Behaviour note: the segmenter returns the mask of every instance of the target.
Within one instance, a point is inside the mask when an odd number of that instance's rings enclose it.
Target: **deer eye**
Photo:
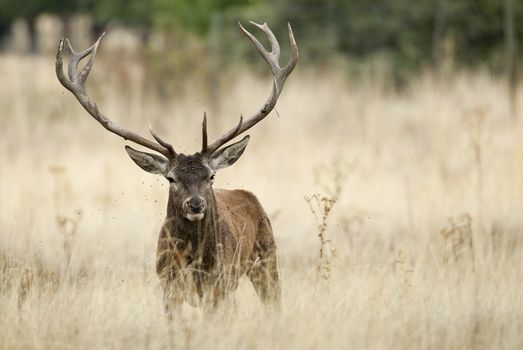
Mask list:
[[[166,179],[170,182],[168,183],[172,183],[171,184],[175,182],[174,178],[170,176],[166,176]]]
[[[209,179],[210,181],[214,181],[215,179],[215,174],[212,174]]]

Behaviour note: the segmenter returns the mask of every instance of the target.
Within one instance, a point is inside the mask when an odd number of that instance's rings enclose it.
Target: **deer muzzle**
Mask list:
[[[184,210],[185,216],[188,220],[193,221],[197,221],[203,219],[204,215],[207,205],[206,200],[200,196],[191,196],[184,201],[182,205],[182,209]]]

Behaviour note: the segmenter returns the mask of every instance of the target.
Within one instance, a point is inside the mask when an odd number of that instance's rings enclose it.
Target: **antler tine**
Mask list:
[[[200,153],[203,155],[211,155],[216,151],[209,148],[207,135],[207,116],[205,111],[202,126],[202,149]],[[240,115],[240,119],[235,129],[232,129],[232,134],[231,138],[233,138],[239,134],[241,129],[243,125],[243,115]],[[227,142],[226,140],[223,144]]]
[[[164,140],[153,131],[151,124],[149,124],[149,129],[150,133],[157,142],[162,146],[166,148],[171,156],[176,157],[177,154],[174,149],[172,145]]]
[[[259,111],[244,122],[242,116],[240,123],[237,127],[226,132],[210,145],[205,148],[206,155],[211,155],[222,146],[231,140],[235,137],[249,129],[266,117],[274,108],[287,78],[291,73],[297,64],[299,52],[290,24],[288,24],[288,29],[291,51],[291,55],[289,61],[285,67],[281,68],[279,64],[280,54],[280,46],[275,36],[266,23],[262,25],[251,21],[250,23],[256,26],[266,34],[269,40],[271,47],[271,52],[267,51],[254,35],[249,32],[239,23],[240,28],[242,31],[254,45],[271,69],[273,77],[273,84],[271,93],[262,107]]]
[[[292,72],[296,65],[298,60],[299,52],[297,44],[290,23],[287,23],[291,52],[291,56],[288,63],[284,68],[284,69],[286,76],[290,75],[291,71]]]
[[[105,33],[104,31],[101,35],[93,45],[85,50],[79,53],[75,52],[67,38],[65,40],[67,47],[71,56],[70,61],[68,65],[68,75],[70,80],[78,79],[81,83],[85,83],[85,82],[94,62],[98,46]],[[88,61],[80,73],[77,72],[79,62],[83,59],[89,55]]]
[[[100,112],[96,104],[90,100],[85,88],[85,83],[93,65],[98,46],[104,34],[103,33],[92,46],[83,51],[79,52],[74,51],[68,39],[61,39],[57,51],[55,67],[57,77],[61,84],[72,93],[87,112],[107,130],[123,138],[160,153],[170,158],[176,155],[171,146],[162,140],[154,134],[152,135],[158,143],[143,137],[133,132],[121,127],[109,119]],[[63,69],[63,58],[64,46],[69,51],[70,57],[68,64],[68,77],[65,76]],[[89,57],[87,63],[79,73],[78,71],[78,65],[84,57]]]
[[[261,43],[249,32],[239,23],[239,25],[244,34],[247,36],[256,47],[259,52],[274,71],[274,68],[279,68],[280,48],[279,44],[276,38],[273,33],[269,28],[266,23],[261,25],[252,21],[248,21],[263,31],[267,36],[269,40],[271,47],[271,52],[267,51]]]
[[[201,154],[205,154],[207,152],[207,148],[208,144],[207,145],[208,140],[207,135],[207,115],[205,110],[202,124],[202,147]]]

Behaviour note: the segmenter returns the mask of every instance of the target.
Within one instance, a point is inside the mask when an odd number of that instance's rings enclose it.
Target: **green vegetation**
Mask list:
[[[402,0],[241,0],[153,0],[149,1],[133,0],[34,0],[22,1],[0,0],[0,27],[6,28],[15,18],[24,17],[31,23],[38,14],[45,12],[56,13],[64,17],[76,13],[89,13],[99,28],[112,20],[144,31],[157,30],[167,31],[180,30],[206,39],[225,26],[221,23],[249,19],[268,22],[283,36],[285,21],[291,22],[300,42],[303,62],[326,64],[339,57],[348,58],[355,63],[373,61],[383,62],[400,76],[432,64],[438,66],[447,57],[451,57],[453,64],[465,66],[484,66],[495,71],[503,71],[506,60],[504,48],[506,36],[506,6],[510,1],[512,16],[516,20],[523,18],[523,1],[519,0],[428,0],[424,1]],[[523,37],[523,25],[515,24],[516,37]],[[235,49],[226,51],[236,55]]]

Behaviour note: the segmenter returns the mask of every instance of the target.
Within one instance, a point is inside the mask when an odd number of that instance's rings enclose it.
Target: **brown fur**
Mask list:
[[[169,205],[168,216],[160,233],[157,252],[157,272],[165,292],[166,304],[168,308],[179,304],[184,300],[193,301],[196,294],[200,299],[215,305],[237,288],[239,278],[245,273],[249,277],[262,301],[266,303],[278,303],[280,294],[279,280],[277,266],[276,247],[269,219],[258,200],[252,193],[242,190],[216,190],[212,195],[207,197],[209,204],[208,214],[201,221],[191,222],[179,216],[173,206]]]

